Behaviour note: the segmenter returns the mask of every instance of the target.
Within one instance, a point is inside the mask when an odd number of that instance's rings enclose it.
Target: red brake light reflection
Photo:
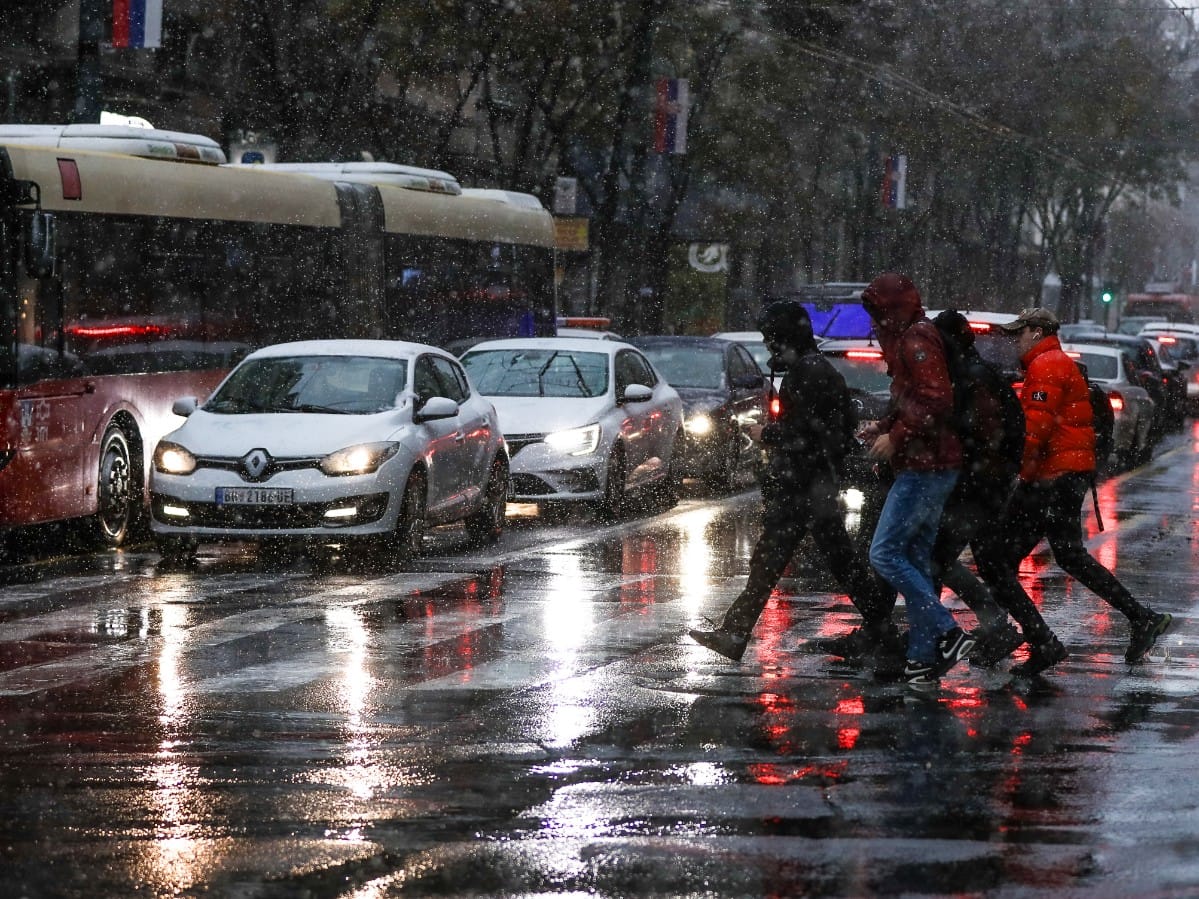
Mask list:
[[[991,331],[993,327],[990,323],[984,322],[969,322],[970,329],[977,333],[987,333]]]

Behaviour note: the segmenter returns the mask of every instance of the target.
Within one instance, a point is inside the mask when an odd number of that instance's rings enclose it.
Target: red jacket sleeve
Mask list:
[[[1021,403],[1025,413],[1026,433],[1020,476],[1023,481],[1035,480],[1037,471],[1049,454],[1050,438],[1058,427],[1065,400],[1065,382],[1050,361],[1042,357],[1033,360],[1026,371],[1021,396]]]
[[[902,374],[895,397],[895,408],[890,422],[889,433],[896,452],[901,454],[909,441],[920,440],[930,446],[938,446],[945,424],[951,417],[954,403],[953,390],[942,346],[937,335],[927,333],[933,326],[923,327],[924,322],[909,329],[897,348]]]

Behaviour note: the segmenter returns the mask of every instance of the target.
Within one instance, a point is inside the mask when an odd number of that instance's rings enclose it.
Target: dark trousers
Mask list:
[[[991,588],[994,599],[1021,624],[1026,639],[1033,643],[1044,642],[1050,634],[1049,628],[1019,582],[1018,566],[1043,537],[1048,541],[1055,561],[1062,569],[1132,621],[1144,620],[1150,614],[1113,575],[1090,555],[1084,546],[1081,522],[1081,507],[1091,483],[1091,475],[1083,473],[1070,473],[1046,482],[1019,485],[1013,493],[1000,525],[981,534],[976,559],[980,574]]]
[[[884,588],[857,551],[847,532],[838,498],[838,485],[831,475],[785,486],[768,479],[763,486],[763,531],[751,555],[749,576],[745,587],[724,615],[723,625],[726,629],[747,634],[752,630],[765,607],[772,591],[809,530],[835,579],[847,593],[867,624],[890,618],[884,610]]]
[[[958,482],[945,506],[932,555],[934,577],[952,590],[971,609],[984,631],[1003,625],[1007,618],[1006,612],[995,601],[986,585],[958,560],[967,545],[975,546],[977,535],[995,526],[1000,519],[1011,492],[1011,478],[968,476]]]

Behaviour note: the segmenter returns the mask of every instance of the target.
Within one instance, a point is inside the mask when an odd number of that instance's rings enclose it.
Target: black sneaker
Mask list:
[[[969,657],[970,664],[977,667],[992,668],[1025,642],[1022,633],[1013,626],[1005,624],[999,627],[985,631],[975,630],[976,644]]]
[[[1156,640],[1169,628],[1172,622],[1172,616],[1168,613],[1150,613],[1149,617],[1139,622],[1132,624],[1129,644],[1125,657],[1126,663],[1132,665],[1142,661],[1155,644]]]
[[[858,627],[838,637],[828,638],[821,638],[813,641],[814,645],[823,652],[846,659],[855,660],[864,658],[873,652],[878,642],[877,637],[862,627]]]
[[[935,671],[937,677],[947,672],[960,661],[970,655],[976,643],[975,637],[959,628],[955,627],[938,638],[936,649],[937,661],[933,663]]]
[[[1025,662],[1015,666],[1011,670],[1011,674],[1018,677],[1027,677],[1036,675],[1062,661],[1068,657],[1068,651],[1056,636],[1051,636],[1048,641],[1030,646],[1029,657]]]
[[[853,629],[840,637],[818,639],[812,642],[820,651],[848,660],[862,660],[872,655],[881,654],[898,656],[901,665],[906,654],[906,639],[891,622],[879,625],[866,625]]]
[[[908,687],[918,690],[931,690],[939,687],[938,663],[924,662],[913,660],[907,660],[902,676],[905,683]]]
[[[722,627],[718,627],[712,630],[692,629],[688,631],[689,636],[699,644],[735,662],[739,662],[744,654],[748,643],[748,635],[742,634],[727,630]]]

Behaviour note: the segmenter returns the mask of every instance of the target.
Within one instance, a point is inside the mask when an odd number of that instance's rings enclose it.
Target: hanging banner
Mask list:
[[[905,154],[893,154],[885,158],[884,175],[882,185],[881,199],[883,207],[898,209],[906,209],[906,182],[907,158]]]
[[[112,48],[148,49],[161,47],[162,14],[163,0],[113,0],[112,38],[111,43]]]
[[[688,79],[660,78],[656,84],[655,123],[654,152],[681,155],[686,153],[686,135],[688,118],[689,98]]]

